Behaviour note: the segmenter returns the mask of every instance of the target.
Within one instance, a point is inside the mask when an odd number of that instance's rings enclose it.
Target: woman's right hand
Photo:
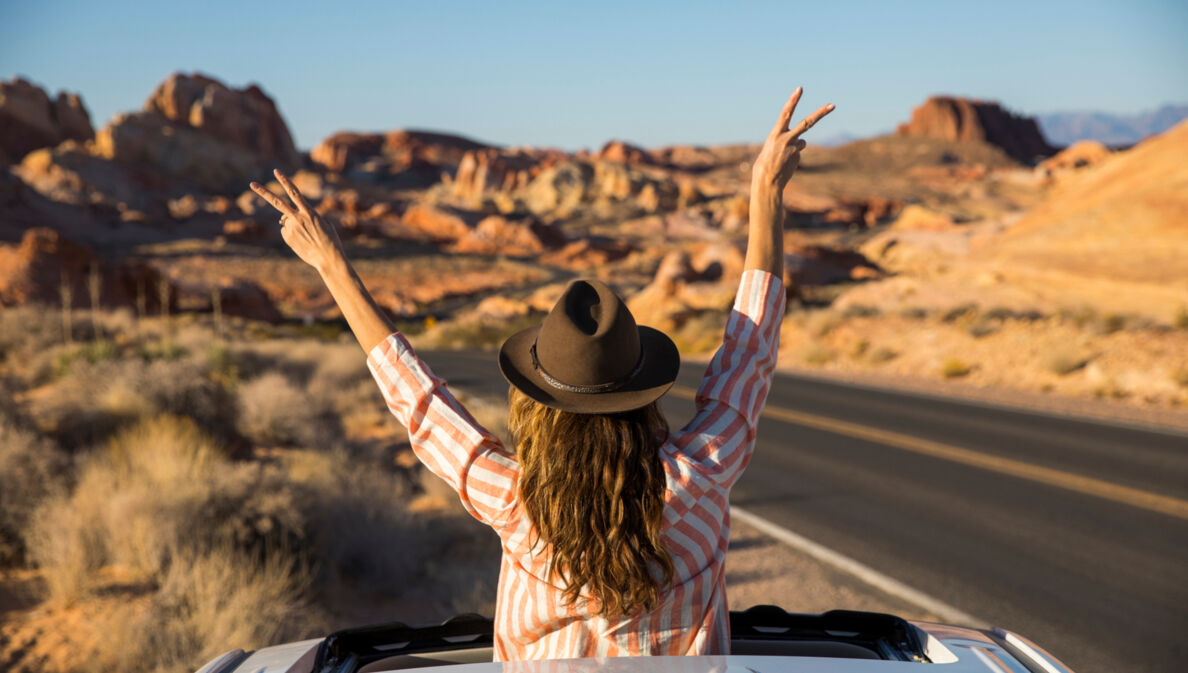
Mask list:
[[[770,133],[753,165],[752,174],[752,193],[760,192],[780,194],[799,164],[800,153],[807,144],[799,137],[836,107],[832,104],[826,104],[800,122],[795,129],[789,130],[790,121],[803,92],[799,86],[792,94],[782,109],[776,124]]]
[[[250,188],[282,214],[280,219],[282,239],[299,257],[320,272],[324,272],[330,264],[341,260],[343,254],[341,241],[333,226],[324,220],[313,206],[309,204],[293,182],[279,170],[275,170],[274,175],[289,197],[290,202],[278,197],[262,185],[252,181]]]

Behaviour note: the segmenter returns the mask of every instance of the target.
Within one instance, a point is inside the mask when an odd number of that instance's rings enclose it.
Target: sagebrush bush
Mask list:
[[[321,623],[316,611],[310,609],[303,590],[308,584],[308,571],[279,559],[260,560],[240,554],[232,549],[218,549],[195,555],[180,556],[170,567],[147,606],[137,605],[111,615],[92,663],[93,670],[140,672],[192,671],[233,646],[251,650],[320,632]]]
[[[1173,320],[1173,325],[1178,328],[1183,329],[1188,329],[1188,306],[1182,305],[1178,307]]]
[[[77,362],[71,368],[67,377],[57,383],[51,394],[40,402],[37,414],[51,433],[65,448],[78,449],[102,441],[120,428],[141,418],[161,413],[191,417],[203,428],[222,441],[233,440],[236,426],[237,407],[234,394],[211,378],[209,364],[199,357],[189,357],[182,359],[145,361],[135,358],[93,363]]]
[[[941,373],[944,378],[959,378],[967,375],[973,370],[971,365],[957,358],[950,358],[945,361],[941,368]]]
[[[6,404],[0,403],[0,567],[22,564],[26,559],[24,536],[30,518],[38,506],[45,500],[65,492],[69,476],[69,458],[57,445],[31,428],[9,412]]]
[[[35,514],[28,538],[32,557],[43,570],[53,596],[67,600],[88,593],[96,570],[114,563],[149,581],[159,581],[177,554],[198,553],[217,547],[233,548],[249,554],[285,553],[306,536],[304,514],[299,504],[304,500],[276,465],[230,462],[216,443],[189,418],[163,415],[143,421],[119,433],[83,466],[73,493],[49,501]]]
[[[1088,364],[1089,360],[1086,358],[1062,352],[1058,352],[1050,355],[1045,363],[1048,370],[1060,376],[1064,376],[1083,368]]]
[[[260,443],[319,448],[328,448],[335,436],[335,418],[332,408],[327,408],[326,401],[315,398],[304,388],[297,385],[280,372],[270,372],[239,385],[240,410],[239,431]]]

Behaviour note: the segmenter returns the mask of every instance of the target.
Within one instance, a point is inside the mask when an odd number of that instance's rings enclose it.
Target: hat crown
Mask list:
[[[624,303],[606,284],[596,280],[574,280],[565,290],[558,302],[542,322],[535,346],[537,360],[542,373],[564,384],[575,386],[598,386],[624,380],[634,372],[640,363],[641,347],[636,322]]]

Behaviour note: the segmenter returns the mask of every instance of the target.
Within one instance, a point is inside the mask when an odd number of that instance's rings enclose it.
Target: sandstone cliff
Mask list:
[[[1054,150],[1043,137],[1035,119],[1013,114],[994,102],[944,96],[936,96],[929,99],[914,110],[910,121],[897,127],[896,135],[914,137],[927,137],[959,141],[983,141],[999,147],[1016,160],[1029,163],[1040,157],[1050,155]]]

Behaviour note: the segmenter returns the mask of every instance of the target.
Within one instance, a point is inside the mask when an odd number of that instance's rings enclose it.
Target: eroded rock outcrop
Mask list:
[[[0,163],[16,163],[33,150],[46,147],[52,147],[66,140],[87,141],[95,135],[89,115],[81,99],[77,94],[61,92],[52,100],[41,87],[20,78],[15,78],[6,82],[0,82]]]
[[[914,110],[910,121],[898,127],[896,133],[901,136],[929,137],[955,141],[981,141],[997,146],[1016,160],[1030,163],[1038,157],[1050,155],[1054,150],[1043,137],[1034,118],[1012,114],[996,102],[984,101],[945,96],[931,97]]]
[[[142,262],[130,260],[113,263],[101,259],[88,247],[71,240],[55,230],[43,227],[27,229],[20,243],[15,245],[0,245],[0,305],[17,305],[34,302],[60,306],[64,289],[68,292],[74,307],[89,307],[91,279],[97,279],[99,284],[99,304],[103,307],[136,307],[138,296],[143,297],[146,307],[153,312],[159,311],[159,286],[163,282],[161,274],[154,268]],[[177,293],[170,290],[169,296],[174,299]]]
[[[335,134],[322,141],[310,153],[311,160],[328,170],[341,173],[352,173],[359,177],[369,176],[374,180],[402,179],[410,186],[426,186],[439,180],[443,171],[453,172],[467,153],[486,149],[491,146],[460,136],[417,130],[396,130],[385,134],[344,132]]]
[[[157,88],[147,100],[143,111],[118,115],[96,134],[94,152],[101,157],[132,165],[151,167],[157,172],[211,191],[238,191],[248,180],[266,177],[272,167],[291,171],[300,165],[300,159],[286,125],[272,100],[255,85],[234,90],[207,76],[174,74]]]

